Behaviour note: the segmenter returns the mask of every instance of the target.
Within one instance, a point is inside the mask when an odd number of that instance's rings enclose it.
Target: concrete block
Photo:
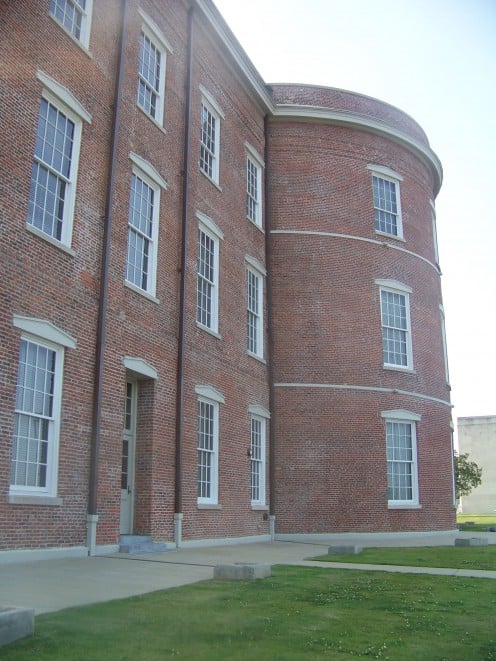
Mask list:
[[[337,546],[332,546],[328,547],[328,555],[349,554],[358,554],[362,552],[362,547],[357,545],[341,545]]]
[[[468,546],[473,547],[480,546],[484,546],[488,545],[488,538],[472,537],[470,538],[455,538],[455,543],[454,541],[455,546],[462,546],[466,547]]]
[[[34,634],[34,609],[0,605],[0,646],[6,645],[17,640],[28,636]]]
[[[267,564],[255,563],[234,563],[236,564],[220,565],[215,566],[214,571],[214,578],[220,579],[237,580],[251,580],[269,577],[271,574],[271,566]]]

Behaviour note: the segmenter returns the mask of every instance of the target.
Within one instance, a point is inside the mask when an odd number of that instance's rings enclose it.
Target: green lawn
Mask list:
[[[460,530],[469,531],[487,531],[487,528],[491,527],[496,528],[496,515],[465,515],[457,514],[457,523]]]
[[[375,564],[428,567],[468,569],[496,570],[496,544],[483,547],[457,547],[453,546],[437,547],[380,548],[376,547],[364,549],[360,554],[321,555],[310,559],[331,562],[339,562],[365,564]]]
[[[126,600],[62,611],[37,617],[35,636],[3,648],[0,654],[3,661],[22,660],[147,661],[177,656],[184,659],[213,660],[220,659],[270,661],[291,660],[347,659],[358,656],[396,660],[496,660],[496,582],[492,580],[330,569],[275,566],[271,578],[250,582],[208,581]]]

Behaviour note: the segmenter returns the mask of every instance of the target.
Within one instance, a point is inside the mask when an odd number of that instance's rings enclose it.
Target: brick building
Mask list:
[[[396,108],[359,94],[305,85],[266,85],[210,0],[20,0],[3,3],[0,19],[1,108],[0,215],[3,286],[1,302],[0,547],[5,557],[36,549],[71,554],[116,550],[121,534],[135,533],[177,545],[219,540],[348,531],[428,531],[454,528],[451,422],[434,209],[443,171],[420,126]]]

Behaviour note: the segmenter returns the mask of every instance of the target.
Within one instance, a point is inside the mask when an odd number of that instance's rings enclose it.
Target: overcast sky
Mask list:
[[[393,104],[413,117],[427,133],[431,146],[443,162],[444,182],[436,201],[440,255],[454,416],[496,415],[496,220],[494,194],[496,190],[496,0],[268,0],[215,0],[216,5],[266,82],[308,83],[357,91]]]

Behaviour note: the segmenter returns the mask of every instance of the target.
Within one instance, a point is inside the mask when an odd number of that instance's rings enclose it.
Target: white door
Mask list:
[[[128,381],[126,384],[126,398],[125,405],[124,426],[122,440],[122,457],[121,490],[120,531],[121,534],[131,534],[133,530],[134,477],[135,455],[136,425],[136,396],[137,386],[136,382]]]

